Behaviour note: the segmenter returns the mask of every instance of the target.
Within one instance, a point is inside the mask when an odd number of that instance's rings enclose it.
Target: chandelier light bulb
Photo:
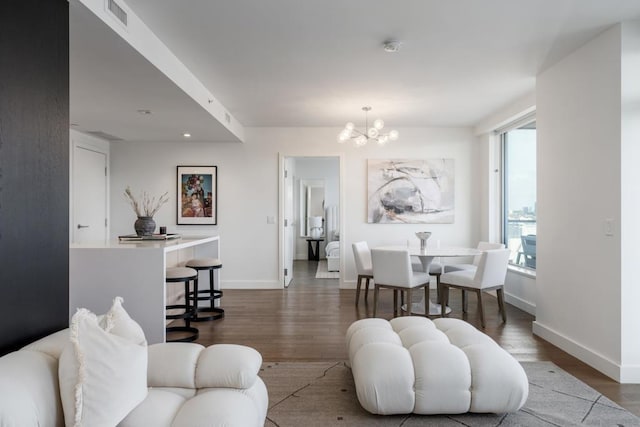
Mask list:
[[[371,111],[371,107],[367,106],[361,108],[365,113],[365,128],[361,130],[356,129],[353,122],[346,123],[345,127],[337,136],[338,143],[343,143],[349,140],[353,140],[355,147],[361,147],[365,145],[369,142],[376,142],[380,145],[383,145],[390,141],[394,141],[399,138],[399,134],[397,130],[393,130],[389,132],[382,133],[382,129],[384,128],[384,121],[378,118],[379,119],[374,120],[370,128],[367,116],[368,112]]]
[[[338,138],[338,142],[342,143],[348,140],[351,136],[351,131],[345,129],[339,133]]]

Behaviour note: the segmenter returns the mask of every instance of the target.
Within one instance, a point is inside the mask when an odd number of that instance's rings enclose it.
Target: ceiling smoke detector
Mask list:
[[[383,43],[383,48],[385,52],[389,52],[391,53],[399,51],[402,44],[402,42],[395,40],[388,40]]]

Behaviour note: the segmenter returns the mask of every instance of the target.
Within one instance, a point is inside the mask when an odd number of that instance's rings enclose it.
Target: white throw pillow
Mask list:
[[[60,391],[66,426],[89,426],[93,427],[117,425],[126,415],[145,399],[147,392],[147,347],[127,338],[105,331],[100,325],[96,316],[85,309],[79,309],[73,317],[70,326],[70,342],[62,353],[59,362],[59,375]],[[106,321],[111,330],[118,329],[115,325],[117,319],[122,313],[121,300],[116,299],[112,319]]]
[[[132,319],[122,306],[123,298],[118,296],[114,299],[111,309],[104,315],[98,317],[100,321],[100,325],[105,331],[129,340],[134,343],[145,346],[147,345],[146,338],[142,329],[139,324]]]

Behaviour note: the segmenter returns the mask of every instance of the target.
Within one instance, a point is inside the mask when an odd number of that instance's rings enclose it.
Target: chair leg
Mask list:
[[[393,316],[394,318],[397,317],[398,313],[398,291],[395,289],[393,289]],[[401,301],[403,297],[401,294]]]
[[[436,274],[436,281],[437,287],[436,285],[437,297],[437,303],[440,304],[441,304],[442,299],[441,294],[441,289],[440,274]]]
[[[370,282],[370,278],[368,277],[366,277],[365,286],[365,295],[364,299],[366,304],[368,300],[368,295]]]
[[[376,283],[374,286],[374,300],[373,317],[376,317],[378,304],[379,292],[379,287]]]
[[[412,289],[410,288],[408,289],[407,290],[407,297],[406,306],[407,308],[405,313],[407,316],[411,316],[412,312]]]
[[[442,284],[441,287],[441,317],[446,317],[446,308],[448,304],[449,294],[449,288],[446,284]]]
[[[364,276],[358,275],[357,279],[356,298],[355,305],[358,306],[359,302],[360,293],[361,289],[361,285],[363,277]]]
[[[190,312],[191,310],[189,294],[190,282],[189,280],[188,280],[184,282],[185,292],[185,306],[186,306],[185,310],[186,312]],[[197,297],[198,287],[198,280],[197,275],[196,277],[193,281],[194,285],[194,295],[196,295]],[[185,318],[185,324],[187,328],[190,327],[190,323],[192,316]]]
[[[502,319],[505,324],[506,322],[506,312],[504,302],[504,295],[503,290],[504,289],[500,288],[496,290],[499,308],[500,311],[502,315]]]
[[[461,289],[462,301],[462,308],[464,313],[466,313],[468,309],[468,300],[466,291],[463,289]]]
[[[482,299],[482,292],[481,290],[477,290],[478,310],[480,315],[481,323],[481,327],[485,329],[485,321],[483,308]]]
[[[425,313],[424,313],[427,318],[429,315],[429,305],[430,307],[429,300],[429,286],[425,286],[424,289],[424,302],[425,308],[424,306]]]

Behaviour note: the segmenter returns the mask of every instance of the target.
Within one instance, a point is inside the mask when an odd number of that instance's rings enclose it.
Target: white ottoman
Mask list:
[[[515,412],[523,406],[528,396],[528,379],[521,365],[507,352],[488,336],[462,320],[446,318],[432,320],[422,317],[400,317],[389,321],[377,318],[362,319],[353,323],[346,332],[346,343],[358,399],[362,407],[371,413],[384,415],[412,413],[423,414],[452,414],[469,412],[484,413],[498,413]]]

